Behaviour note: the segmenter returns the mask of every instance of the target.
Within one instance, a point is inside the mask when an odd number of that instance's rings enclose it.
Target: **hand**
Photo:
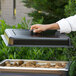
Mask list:
[[[33,32],[38,33],[42,32],[43,31],[47,30],[47,26],[45,25],[40,24],[36,24],[31,26],[31,30],[33,30]]]
[[[59,24],[58,23],[55,23],[51,24],[44,25],[40,24],[36,24],[31,26],[31,30],[33,30],[33,32],[38,33],[43,32],[41,31],[52,30],[56,30],[60,29]]]

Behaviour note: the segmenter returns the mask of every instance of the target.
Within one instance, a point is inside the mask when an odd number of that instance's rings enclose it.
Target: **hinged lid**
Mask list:
[[[52,30],[48,30],[44,32],[37,34],[39,33],[33,33],[32,31],[21,29],[6,29],[4,35],[2,35],[2,38],[7,46],[16,46],[21,47],[19,46],[30,47],[73,47],[71,45],[70,38],[64,34],[60,34],[60,32]]]

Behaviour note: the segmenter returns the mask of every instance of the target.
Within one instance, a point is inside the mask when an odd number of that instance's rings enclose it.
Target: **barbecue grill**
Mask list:
[[[15,60],[9,59],[7,59],[3,61],[0,63],[0,76],[11,76],[9,75],[14,76],[68,76],[68,73],[71,62],[67,61],[50,61],[34,60],[27,60],[19,59],[21,60],[18,59],[13,59]],[[62,34],[58,31],[54,30],[49,30],[39,33],[34,33],[32,29],[32,31],[28,30],[18,29],[6,29],[4,35],[1,35],[1,36],[4,41],[7,47],[8,46],[23,47],[63,47],[70,48],[68,47],[72,48],[71,42],[69,37],[64,34]],[[14,62],[16,62],[15,64],[17,64],[17,61],[21,61],[19,60],[26,61],[24,62],[31,61],[36,61],[41,65],[46,64],[46,62],[50,63],[48,64],[51,65],[51,62],[53,66],[55,66],[56,63],[60,63],[60,65],[64,63],[66,63],[65,67],[61,68],[63,67],[58,68],[58,65],[57,67],[52,67],[48,68],[49,67],[43,68],[45,67],[41,68],[43,67],[39,68],[41,67],[29,67],[25,66],[27,67],[23,67],[17,66],[19,67],[15,66],[16,67],[12,66]],[[10,61],[11,65],[11,66],[5,66],[5,62],[7,61]]]

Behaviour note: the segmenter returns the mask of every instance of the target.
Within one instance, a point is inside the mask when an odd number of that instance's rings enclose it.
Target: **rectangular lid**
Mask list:
[[[49,30],[39,33],[33,33],[33,31],[21,29],[7,29],[6,28],[5,33],[2,37],[4,40],[5,41],[6,41],[9,46],[16,46],[20,45],[18,46],[32,47],[70,47],[71,45],[70,38],[64,34],[59,34],[61,33],[55,30]],[[9,41],[12,40],[12,43]]]

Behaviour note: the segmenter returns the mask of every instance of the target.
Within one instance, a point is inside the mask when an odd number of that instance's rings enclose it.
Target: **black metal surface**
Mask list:
[[[12,45],[8,44],[8,43],[4,35],[1,35],[2,39],[3,39],[5,44],[7,45],[5,46],[14,47],[52,47],[50,48],[58,47],[62,47],[69,48],[73,48],[73,46],[69,45],[70,46],[62,45],[58,45],[60,46],[56,45],[52,46],[54,45]]]
[[[61,33],[54,30],[49,30],[39,33],[33,33],[33,31],[26,30],[20,29],[6,29],[5,32],[10,39],[13,39],[13,45],[8,44],[8,45],[13,46],[19,46],[17,45],[21,46],[19,45],[24,46],[24,44],[26,48],[27,46],[30,47],[30,46],[33,47],[31,46],[38,47],[71,47],[71,45],[70,38],[64,34],[59,34]]]

